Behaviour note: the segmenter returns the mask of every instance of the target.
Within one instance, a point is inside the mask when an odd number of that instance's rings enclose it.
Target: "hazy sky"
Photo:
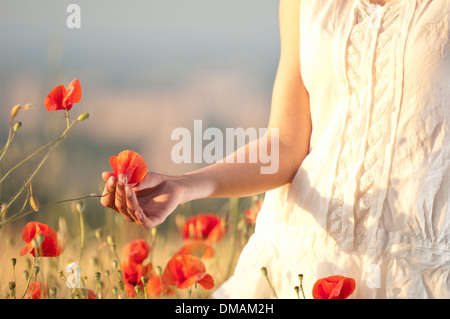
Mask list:
[[[269,112],[270,100],[279,54],[278,1],[270,0],[133,0],[0,0],[0,137],[6,133],[7,117],[13,104],[33,103],[36,107],[34,111],[20,114],[24,125],[20,132],[24,135],[49,129],[63,118],[60,114],[48,114],[42,104],[47,93],[56,85],[67,84],[74,78],[79,78],[83,88],[83,99],[73,110],[74,114],[87,111],[92,117],[83,130],[77,130],[73,134],[83,134],[102,142],[119,143],[118,149],[136,146],[159,169],[170,163],[170,150],[174,143],[170,138],[172,129],[180,126],[191,128],[194,119],[203,119],[208,126],[229,127],[265,127]],[[69,29],[65,23],[70,14],[65,10],[73,2],[81,7],[81,29]],[[54,136],[55,132],[51,131],[48,136]]]
[[[0,0],[0,67],[2,81],[21,70],[31,69],[37,72],[48,72],[50,58],[52,63],[60,63],[69,73],[84,70],[96,71],[113,83],[135,86],[144,81],[153,84],[163,83],[195,69],[204,67],[241,69],[245,72],[253,72],[264,81],[271,81],[279,53],[278,30],[278,1],[262,0],[86,0],[74,1],[49,0]],[[81,9],[81,29],[69,29],[66,25],[67,14],[66,9],[70,3],[77,3]]]

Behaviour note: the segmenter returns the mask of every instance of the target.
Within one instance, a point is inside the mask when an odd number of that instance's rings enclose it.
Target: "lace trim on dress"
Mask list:
[[[373,17],[373,6],[360,6],[357,10],[356,21],[351,31],[347,47],[346,61],[347,75],[350,93],[349,107],[346,119],[344,138],[338,162],[336,176],[332,190],[333,194],[329,209],[329,222],[328,233],[339,243],[341,239],[342,227],[342,217],[344,205],[344,193],[348,182],[352,177],[357,181],[353,207],[355,230],[355,245],[360,246],[366,243],[367,219],[374,188],[374,179],[379,162],[378,162],[385,123],[383,116],[389,108],[385,92],[389,84],[388,66],[390,62],[392,31],[391,27],[399,14],[397,10],[387,10],[382,17]],[[363,62],[364,47],[367,29],[376,26],[379,30],[373,60],[372,82],[371,93],[372,97],[368,113],[368,119],[362,118],[361,113],[362,106],[360,93],[368,89],[362,86],[370,83],[361,78],[364,73],[362,68],[367,68],[367,63]],[[349,176],[349,164],[362,150],[364,154],[364,159],[355,176]],[[362,144],[364,149],[358,150],[353,147],[355,141],[364,137],[358,135],[358,130],[363,121],[369,125],[366,138]]]

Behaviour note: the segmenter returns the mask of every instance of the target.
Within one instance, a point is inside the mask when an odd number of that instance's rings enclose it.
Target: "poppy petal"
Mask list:
[[[203,288],[208,290],[213,288],[214,286],[214,281],[211,275],[207,274],[203,277],[203,279],[198,282]]]
[[[78,79],[74,79],[69,85],[67,88],[66,93],[65,95],[71,97],[73,103],[77,103],[80,102],[82,93],[80,82]]]
[[[148,168],[143,157],[137,153],[129,150],[121,151],[118,156],[112,156],[110,159],[110,163],[113,169],[116,176],[117,177],[122,174],[126,175],[128,180],[128,184],[135,184],[139,183],[146,177]]]
[[[118,174],[117,163],[117,156],[111,156],[109,160],[110,164],[113,169],[114,173],[116,177],[120,174]]]
[[[64,109],[62,105],[63,99],[64,101],[64,96],[66,92],[64,85],[60,85],[56,87],[47,95],[47,96],[44,101],[44,104],[47,110],[50,111],[62,110]]]

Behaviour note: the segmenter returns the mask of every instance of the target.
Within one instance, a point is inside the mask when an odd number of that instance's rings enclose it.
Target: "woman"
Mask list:
[[[260,174],[261,163],[219,163],[179,176],[169,176],[152,173],[135,189],[120,175],[118,181],[107,172],[102,174],[106,184],[104,194],[117,190],[102,199],[102,204],[119,212],[129,221],[134,221],[148,229],[158,225],[181,203],[207,197],[239,197],[266,192],[265,201],[259,214],[255,232],[244,249],[233,276],[215,292],[215,297],[248,298],[269,298],[274,296],[260,272],[261,267],[267,267],[273,285],[280,298],[297,297],[293,288],[298,284],[297,274],[303,273],[307,298],[316,279],[332,275],[342,275],[355,278],[357,285],[353,298],[450,298],[450,208],[448,201],[450,194],[450,135],[448,130],[450,115],[450,2],[446,0],[400,0],[386,1],[352,0],[280,0],[281,54],[274,89],[268,132],[273,128],[279,128],[279,170],[274,174]],[[258,145],[256,140],[231,156],[252,150]]]

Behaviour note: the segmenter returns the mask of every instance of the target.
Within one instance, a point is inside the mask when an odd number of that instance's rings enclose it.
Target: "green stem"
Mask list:
[[[70,124],[69,117],[69,113],[68,109],[65,109],[65,113],[67,125],[67,129],[69,128]]]
[[[23,300],[26,295],[27,291],[28,291],[31,280],[32,276],[33,278],[33,273],[36,260],[36,255],[33,260],[33,264],[31,268],[31,274],[30,274],[28,279],[26,288],[24,293],[21,298],[21,300],[22,298]]]
[[[54,205],[69,202],[77,201],[85,199],[94,198],[100,198],[108,195],[115,191],[116,190],[112,190],[112,191],[107,193],[103,195],[89,195],[77,198],[61,200],[53,202],[40,206],[40,209],[48,207]],[[18,215],[22,210],[18,213],[16,213],[8,219],[4,221],[4,222],[0,224],[0,228],[9,223],[35,212],[34,210],[30,210],[23,214],[24,215],[18,216]]]
[[[278,299],[278,296],[275,289],[274,288],[269,278],[267,276],[266,278],[267,280],[269,285],[272,290],[273,294],[275,295],[276,299]]]
[[[4,209],[7,209],[15,202],[31,181],[36,175],[37,173],[50,156],[52,152],[67,135],[68,132],[73,125],[79,121],[75,120],[63,133],[59,139],[57,140],[55,145],[50,149],[46,155],[39,164],[38,166],[28,179],[23,186],[19,191],[7,205]]]
[[[2,152],[1,157],[3,157],[3,156],[6,151],[7,146],[10,142],[11,136],[13,130],[12,129],[13,118],[11,116],[9,122],[8,136],[7,141],[4,147],[1,151]]]
[[[6,153],[10,145],[16,134],[16,132],[13,132],[12,137],[11,135],[9,136],[6,144],[2,151],[1,155],[0,156],[0,163],[2,159]]]
[[[84,220],[82,212],[79,212],[80,228],[80,264],[82,259],[82,254],[84,246],[85,229],[84,228]]]
[[[46,148],[57,142],[58,142],[59,139],[50,142],[37,150],[33,153],[28,156],[23,160],[10,169],[0,180],[0,184],[2,183],[7,176],[20,166],[32,158],[40,152]]]

